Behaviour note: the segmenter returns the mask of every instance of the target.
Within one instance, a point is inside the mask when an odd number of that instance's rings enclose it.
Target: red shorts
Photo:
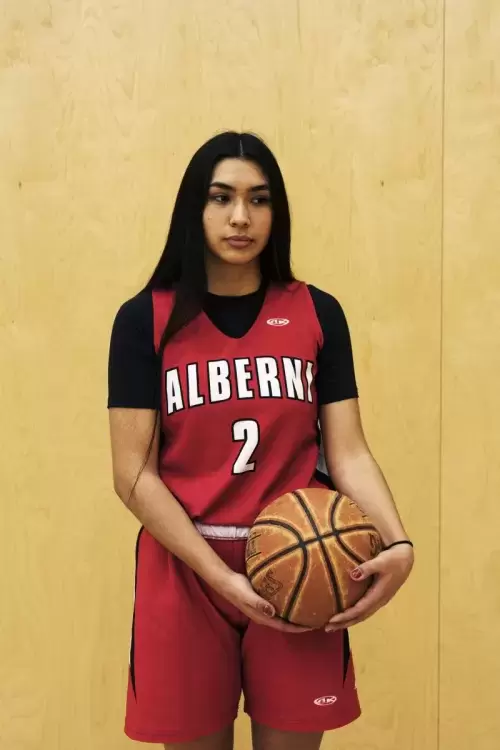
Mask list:
[[[334,729],[354,721],[360,713],[347,631],[341,631],[330,634],[318,630],[299,634],[287,634],[254,623],[216,593],[187,566],[162,547],[145,529],[139,533],[137,548],[136,588],[125,731],[131,739],[157,743],[186,742],[220,731],[232,723],[236,717],[242,690],[245,698],[245,711],[258,723],[280,730],[303,732],[316,732]],[[210,540],[214,549],[233,570],[244,572],[245,540]]]

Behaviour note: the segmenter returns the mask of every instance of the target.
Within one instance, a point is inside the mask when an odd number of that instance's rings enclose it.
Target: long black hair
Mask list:
[[[201,312],[207,290],[207,277],[205,265],[206,241],[203,226],[203,215],[214,170],[219,162],[228,158],[245,159],[256,164],[267,179],[270,191],[272,211],[272,225],[269,239],[259,258],[262,283],[286,284],[294,280],[290,256],[291,223],[289,205],[283,177],[276,158],[263,140],[254,134],[226,131],[213,137],[198,149],[187,166],[179,188],[172,215],[166,245],[155,269],[143,290],[166,289],[175,291],[174,306],[160,341],[158,356],[161,370],[164,349],[168,341]],[[160,412],[158,408],[155,425],[143,469],[149,459]]]

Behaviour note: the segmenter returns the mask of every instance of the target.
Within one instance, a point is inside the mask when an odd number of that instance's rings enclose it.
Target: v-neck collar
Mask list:
[[[265,306],[268,296],[269,286],[263,282],[259,288],[255,291],[245,295],[216,295],[208,293],[206,303],[203,309],[202,313],[208,323],[223,337],[230,340],[239,340],[248,335],[259,321],[260,317]],[[237,314],[240,306],[254,302],[255,299],[255,314],[248,327],[240,336],[234,336],[226,333],[217,325],[213,311],[214,307],[219,310],[225,305],[228,308],[234,307],[234,314]],[[212,315],[209,313],[212,306]]]

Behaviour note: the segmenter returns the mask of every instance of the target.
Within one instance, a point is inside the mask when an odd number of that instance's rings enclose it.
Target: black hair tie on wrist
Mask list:
[[[409,540],[399,540],[401,541],[396,541],[384,547],[384,551],[386,551],[398,545],[405,544],[410,545],[408,546],[414,547],[413,543]]]

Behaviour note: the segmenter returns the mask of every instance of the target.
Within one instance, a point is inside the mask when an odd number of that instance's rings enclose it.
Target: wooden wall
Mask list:
[[[495,750],[500,736],[500,669],[496,619],[500,613],[499,472],[500,271],[498,207],[500,196],[500,10],[494,0],[410,0],[381,4],[359,0],[338,5],[324,0],[169,0],[70,0],[4,0],[0,13],[0,399],[2,434],[0,661],[0,750],[118,750],[134,745],[122,735],[133,582],[135,523],[113,496],[106,405],[107,350],[111,323],[118,306],[143,284],[161,251],[178,182],[193,151],[212,134],[226,128],[249,129],[265,136],[282,164],[293,208],[293,249],[297,274],[338,296],[350,321],[366,431],[416,543],[418,563],[411,580],[391,606],[352,633],[364,716],[358,723],[324,740],[326,750]],[[238,721],[238,748],[250,748],[248,721]]]
[[[455,4],[447,11],[445,50],[444,187],[442,302],[442,400],[440,564],[440,748],[496,750],[500,742],[500,713],[497,706],[500,693],[500,650],[498,646],[498,622],[500,615],[500,502],[500,428],[500,399],[498,383],[500,368],[500,6],[494,1],[469,0]]]

